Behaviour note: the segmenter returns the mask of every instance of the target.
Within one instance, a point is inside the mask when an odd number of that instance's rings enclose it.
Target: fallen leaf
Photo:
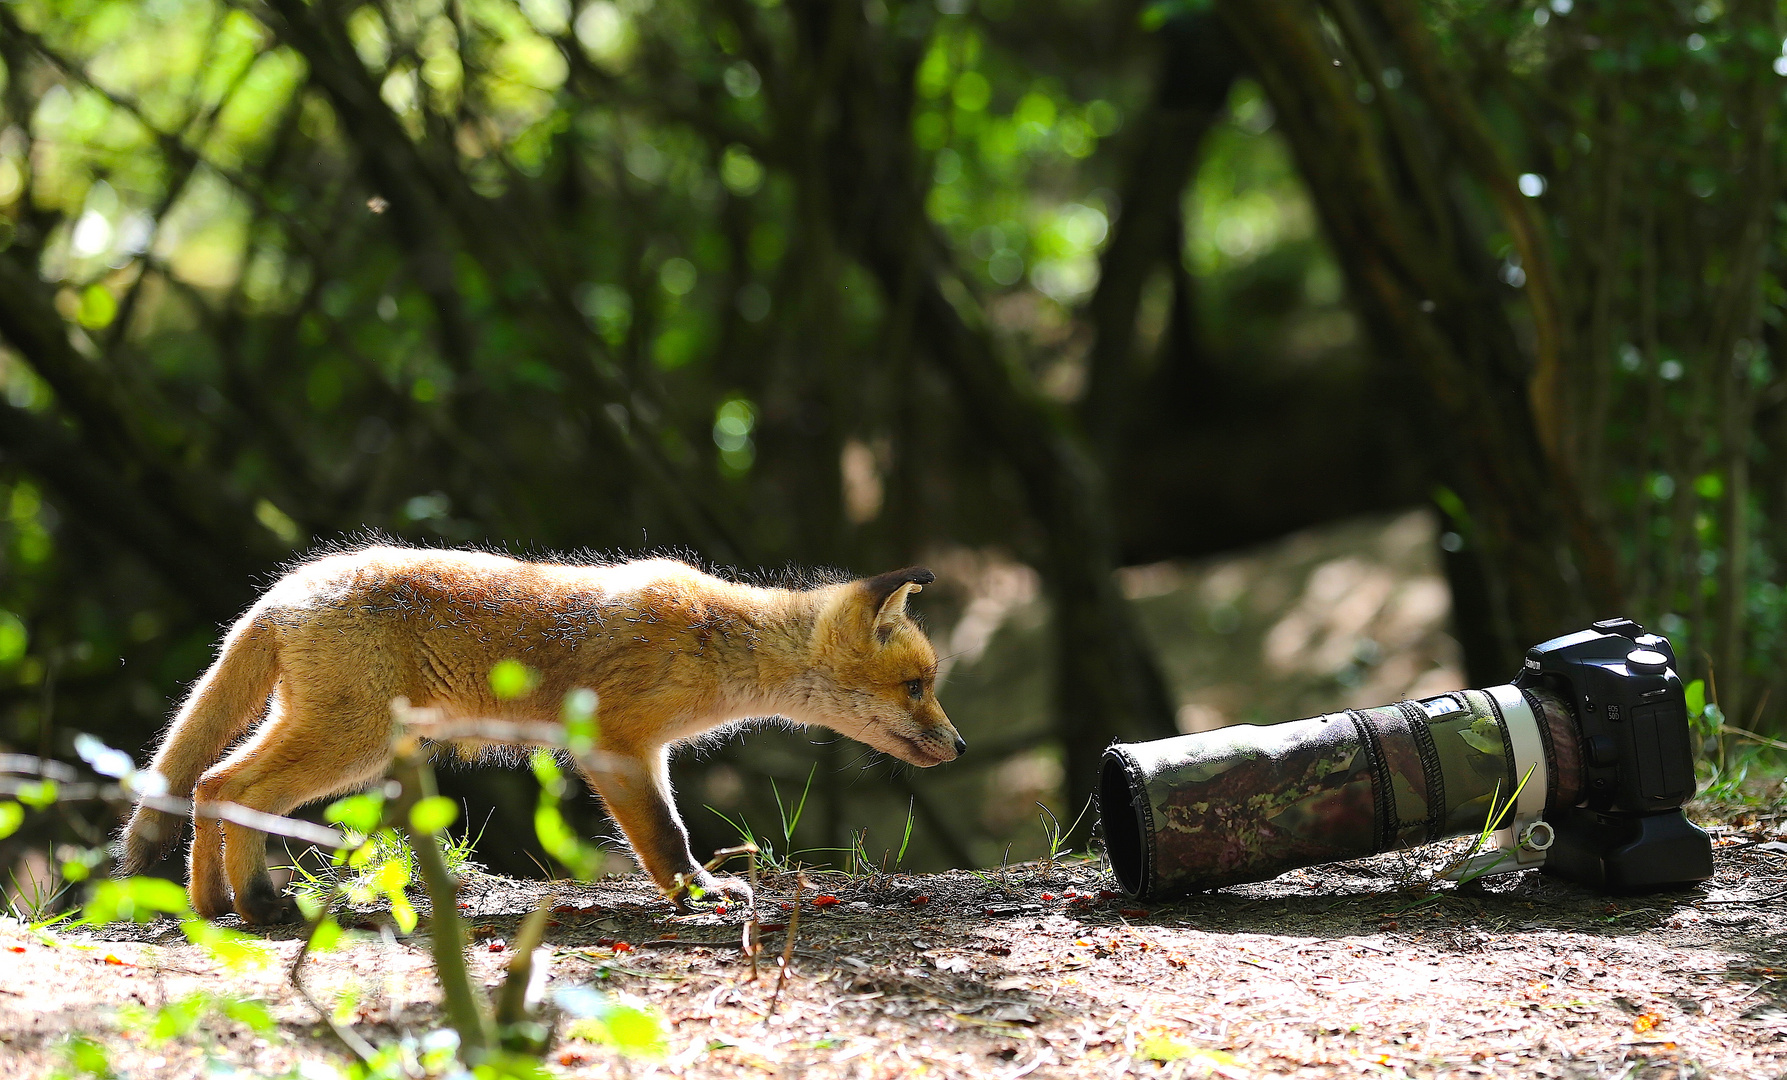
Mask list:
[[[813,906],[818,907],[826,907],[836,905],[841,901],[834,895],[828,894],[821,894],[814,897],[812,901]]]
[[[920,906],[930,903],[931,897],[927,894],[921,894],[912,897],[909,903],[915,906]]]
[[[1654,1012],[1646,1012],[1636,1017],[1633,1022],[1633,1029],[1635,1033],[1646,1033],[1655,1028],[1662,1020],[1661,1016]]]

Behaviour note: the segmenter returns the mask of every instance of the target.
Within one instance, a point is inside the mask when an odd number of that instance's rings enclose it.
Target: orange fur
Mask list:
[[[668,892],[680,874],[728,892],[740,887],[705,876],[691,854],[667,778],[671,747],[735,720],[772,715],[830,728],[924,768],[954,759],[964,746],[932,693],[935,650],[905,612],[906,599],[933,576],[917,568],[862,581],[804,589],[765,588],[727,582],[668,558],[595,566],[524,562],[486,553],[380,547],[315,559],[280,579],[229,631],[217,659],[179,709],[151,767],[167,778],[169,794],[283,814],[309,802],[365,786],[388,768],[392,701],[400,697],[449,717],[556,722],[566,693],[582,687],[596,690],[602,770],[585,770],[650,876]],[[233,909],[253,923],[292,915],[268,877],[262,834],[196,815],[189,881],[194,908],[207,916]],[[126,872],[137,872],[178,841],[180,821],[165,813],[139,806],[126,830]],[[516,658],[540,674],[538,686],[518,699],[498,700],[488,682],[493,665]],[[225,757],[224,750],[250,726],[254,733]]]

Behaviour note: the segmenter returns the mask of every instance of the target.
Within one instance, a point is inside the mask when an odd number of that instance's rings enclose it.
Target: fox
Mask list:
[[[393,702],[400,698],[445,719],[558,723],[566,694],[585,689],[595,692],[599,767],[575,763],[614,819],[643,871],[680,908],[686,886],[749,900],[750,888],[735,878],[713,875],[696,862],[674,800],[668,766],[673,749],[735,722],[767,716],[829,729],[924,769],[955,760],[967,747],[936,698],[937,655],[908,610],[908,600],[936,577],[922,566],[807,588],[768,587],[726,580],[666,556],[601,564],[522,560],[488,552],[375,545],[301,562],[273,583],[224,634],[215,660],[182,700],[148,767],[165,780],[165,793],[193,800],[186,878],[192,909],[208,919],[234,911],[248,925],[297,919],[296,905],[272,884],[264,834],[201,812],[208,804],[232,803],[275,815],[374,784],[390,765]],[[121,873],[136,874],[172,854],[184,831],[184,816],[138,803],[123,830]],[[520,697],[498,698],[489,681],[494,665],[513,658],[529,666],[538,678]]]

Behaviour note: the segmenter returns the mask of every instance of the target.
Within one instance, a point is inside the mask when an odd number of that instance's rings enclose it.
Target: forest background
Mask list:
[[[915,815],[910,867],[985,862],[1028,811],[987,816],[1023,763],[1063,825],[1076,820],[1104,744],[1177,732],[1193,691],[1166,672],[1119,568],[1185,564],[1361,514],[1431,507],[1464,671],[1474,685],[1504,681],[1527,644],[1619,612],[1662,629],[1734,723],[1783,730],[1787,519],[1787,373],[1782,370],[1784,8],[1767,2],[1533,2],[838,0],[241,0],[0,2],[0,748],[65,757],[85,731],[141,759],[227,623],[283,563],[323,544],[369,535],[533,553],[672,551],[743,571],[933,563],[944,578],[919,601],[940,639],[1031,586],[1047,612],[1020,657],[1049,680],[1048,701],[983,709],[961,769],[859,773],[859,750],[775,732],[732,741],[678,769],[697,850],[734,840],[730,819],[769,822],[812,785],[804,843],[838,849],[871,822],[878,851]],[[443,774],[495,869],[536,873],[530,778],[491,770]],[[67,824],[44,816],[0,843],[0,865],[52,847]],[[1361,652],[1331,676],[1334,694],[1374,659]],[[1240,621],[1227,600],[1209,613],[1217,631]]]

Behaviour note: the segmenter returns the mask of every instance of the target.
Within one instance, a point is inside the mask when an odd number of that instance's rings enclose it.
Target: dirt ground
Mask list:
[[[1113,894],[1099,864],[1083,861],[989,871],[815,881],[836,903],[803,903],[791,973],[777,1000],[773,963],[755,980],[736,946],[743,913],[672,915],[639,878],[564,887],[549,938],[552,986],[586,983],[661,1014],[670,1037],[663,1059],[623,1061],[608,1047],[572,1039],[555,1044],[550,1067],[566,1076],[973,1076],[977,1077],[1352,1076],[1769,1077],[1787,1073],[1787,815],[1743,814],[1714,827],[1719,874],[1702,889],[1613,900],[1535,873],[1427,893],[1412,885],[1408,855],[1342,864],[1144,910]],[[118,1076],[326,1075],[346,1060],[285,980],[296,930],[265,933],[277,963],[233,974],[165,923],[68,931],[51,938],[0,922],[0,1077],[45,1077],[66,1060],[60,1044],[77,1032],[108,1046]],[[306,963],[306,982],[370,1041],[387,1041],[440,1026],[425,931],[404,938],[371,930]],[[218,1017],[183,1038],[159,1042],[120,1020],[120,1007],[153,1006],[197,991],[266,1001],[280,1026],[264,1037]],[[537,903],[545,884],[478,876],[465,882],[463,901],[479,941],[469,950],[475,973],[496,981],[520,916]],[[764,921],[787,922],[792,879],[774,879],[759,898]],[[780,952],[786,931],[770,930],[766,952]]]

